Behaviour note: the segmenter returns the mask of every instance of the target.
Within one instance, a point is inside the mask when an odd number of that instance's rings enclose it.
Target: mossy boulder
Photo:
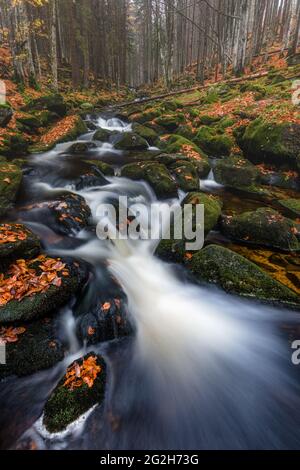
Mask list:
[[[276,169],[268,165],[262,164],[255,167],[258,169],[259,175],[259,182],[265,185],[273,186],[285,189],[300,190],[300,181],[298,172],[294,170],[295,171],[287,170],[287,171]]]
[[[95,142],[85,141],[81,141],[83,142],[76,142],[71,145],[67,150],[68,153],[76,155],[81,155],[86,153],[90,150],[97,148],[97,146]]]
[[[176,131],[177,135],[181,136],[187,139],[192,140],[194,137],[194,131],[192,127],[190,125],[186,124],[181,124],[177,129]]]
[[[216,115],[201,115],[199,119],[201,125],[208,126],[209,126],[216,123],[220,121],[221,117]]]
[[[18,300],[13,297],[7,303],[3,303],[0,307],[0,324],[20,322],[28,322],[55,312],[60,307],[69,301],[72,295],[78,291],[86,278],[86,274],[85,270],[81,268],[79,264],[71,261],[62,264],[66,266],[62,269],[58,268],[55,270],[56,263],[60,263],[60,259],[48,257],[39,257],[26,261],[18,260],[17,265],[11,265],[5,273],[2,282],[4,288],[6,280],[11,278],[11,273],[20,270],[32,276],[34,275],[37,281],[37,289],[31,284],[25,282],[21,274],[18,279],[24,286],[23,296]],[[39,290],[44,276],[49,276],[45,289]],[[47,268],[47,263],[51,263],[54,268]],[[53,285],[51,279],[57,279]]]
[[[210,231],[216,226],[221,215],[222,205],[223,205],[221,200],[219,197],[200,192],[191,192],[186,196],[182,202],[182,205],[188,204],[192,204],[193,206],[200,205],[204,205],[204,230],[206,235]]]
[[[278,202],[282,207],[286,209],[295,216],[298,217],[300,217],[300,199],[297,199],[292,198],[288,199],[280,200]]]
[[[142,112],[133,114],[130,116],[132,120],[142,124],[147,122],[151,121],[161,115],[161,110],[158,108],[151,108],[153,107],[146,109]]]
[[[156,131],[151,128],[146,126],[144,126],[138,123],[133,123],[132,128],[133,132],[141,137],[147,141],[149,145],[154,145],[158,139],[158,135]]]
[[[101,129],[97,129],[93,136],[93,140],[95,140],[103,142],[107,142],[109,141],[111,136],[117,133],[114,131],[107,129],[99,128]]]
[[[88,102],[83,102],[82,104],[81,102],[80,108],[83,113],[92,113],[94,110],[94,105],[92,103]]]
[[[63,96],[57,93],[51,94],[39,97],[32,100],[22,108],[25,111],[31,112],[36,111],[48,110],[48,111],[52,112],[61,117],[65,116],[67,112],[67,106],[64,100]]]
[[[38,371],[52,367],[63,359],[66,353],[66,349],[60,337],[59,328],[59,322],[56,316],[52,316],[37,320],[31,323],[19,324],[16,327],[8,326],[13,329],[16,328],[14,331],[23,333],[17,334],[17,342],[6,342],[6,365],[0,365],[0,378],[16,375],[20,377],[30,375]]]
[[[212,156],[218,157],[223,156],[229,155],[233,146],[233,140],[228,136],[224,134],[219,134],[216,129],[206,126],[202,126],[197,132],[194,138],[194,142],[207,153]]]
[[[169,132],[175,132],[178,127],[184,120],[184,119],[183,115],[179,114],[173,114],[171,115],[165,114],[155,119],[156,124],[157,124],[165,129]]]
[[[109,164],[105,162],[98,160],[89,160],[85,162],[89,164],[93,167],[97,168],[103,175],[108,176],[114,176],[114,168]]]
[[[291,290],[272,278],[257,266],[240,255],[226,248],[216,245],[210,245],[196,253],[191,260],[190,267],[192,272],[199,281],[215,284],[225,290],[226,292],[249,298],[260,300],[264,302],[279,304],[286,306],[295,307],[300,305],[298,296]]]
[[[172,177],[165,165],[159,163],[153,162],[147,162],[143,163],[139,162],[140,163],[134,163],[128,164],[122,167],[121,172],[121,176],[126,177],[130,179],[136,180],[140,180],[142,179],[148,182],[158,197],[165,198],[173,197],[177,195],[177,185],[175,181]]]
[[[278,212],[270,208],[261,208],[254,211],[246,212],[238,215],[225,217],[222,222],[222,233],[233,240],[250,244],[260,245],[280,249],[286,251],[300,251],[300,225],[289,219],[283,216]]]
[[[25,138],[18,132],[10,131],[3,135],[0,144],[0,154],[4,156],[10,157],[14,157],[16,155],[25,155],[28,153],[29,141]]]
[[[192,191],[199,189],[199,177],[196,166],[193,163],[186,160],[179,160],[169,166],[169,169],[175,178],[177,182],[179,187],[185,192]]]
[[[213,170],[216,182],[225,186],[236,188],[253,186],[256,182],[258,178],[259,172],[257,168],[252,163],[247,160],[240,157],[231,157],[218,160]]]
[[[130,132],[125,132],[117,134],[115,137],[115,141],[114,145],[115,149],[120,150],[126,150],[130,151],[139,150],[145,150],[148,148],[148,144],[146,140],[138,135],[134,133]]]
[[[31,258],[38,255],[41,249],[39,238],[30,230],[22,224],[4,223],[6,224],[0,224],[0,266],[5,261],[21,258]]]
[[[68,368],[65,375],[54,389],[45,405],[43,419],[43,423],[48,431],[52,433],[63,431],[66,427],[77,419],[95,405],[102,402],[105,396],[106,380],[107,371],[106,370],[106,365],[102,357],[97,355],[93,351],[85,356],[74,361]],[[73,381],[68,382],[73,371],[75,376]],[[85,367],[90,370],[85,371]]]
[[[252,122],[240,133],[236,133],[237,140],[238,144],[248,159],[255,163],[266,163],[270,162],[277,166],[283,166],[289,168],[300,168],[300,124],[291,123],[279,123],[266,121],[262,118],[258,118]]]
[[[1,162],[0,165],[0,216],[2,216],[12,207],[12,203],[15,202],[19,188],[21,184],[22,178],[22,173],[21,169],[17,166],[11,163]]]
[[[170,239],[162,239],[159,243],[155,251],[155,255],[165,262],[172,263],[177,263],[182,264],[186,261],[185,257],[186,255],[185,244],[185,240],[176,240],[172,238]]]
[[[0,127],[6,127],[9,123],[11,120],[13,116],[13,111],[11,107],[9,105],[5,104],[1,104],[0,107]]]

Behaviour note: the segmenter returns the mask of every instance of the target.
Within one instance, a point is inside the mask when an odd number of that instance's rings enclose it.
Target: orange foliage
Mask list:
[[[41,143],[45,144],[49,144],[55,142],[66,135],[69,132],[73,129],[77,122],[78,118],[78,117],[74,115],[72,116],[68,116],[59,121],[59,122],[45,134],[43,135],[41,139]]]
[[[0,344],[4,345],[2,344],[17,342],[19,338],[17,337],[22,334],[26,331],[26,328],[22,327],[16,327],[18,328],[10,327],[1,327],[0,330]]]
[[[61,284],[61,279],[58,275],[59,271],[64,276],[69,275],[69,271],[66,269],[66,265],[59,259],[51,258],[41,255],[35,259],[27,261],[21,259],[10,265],[6,275],[0,273],[0,306],[5,306],[10,300],[21,300],[25,297],[31,296],[34,294],[44,292],[52,285],[59,287]],[[33,265],[38,262],[38,267],[39,273]]]
[[[18,241],[21,241],[26,240],[29,232],[26,229],[25,231],[23,226],[19,224],[16,224],[13,226],[9,224],[2,224],[0,227],[0,244],[11,243]]]
[[[66,375],[66,379],[64,383],[65,387],[72,391],[73,390],[80,387],[85,384],[90,388],[93,387],[94,382],[98,375],[102,370],[101,366],[97,364],[97,356],[91,356],[83,361],[82,365],[80,365],[76,362],[71,366],[67,370]]]

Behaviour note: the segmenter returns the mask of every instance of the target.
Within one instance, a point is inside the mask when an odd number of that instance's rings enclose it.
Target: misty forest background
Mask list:
[[[189,80],[202,83],[212,73],[226,77],[227,71],[233,71],[235,75],[241,75],[259,54],[267,62],[269,53],[273,48],[295,54],[299,42],[300,18],[300,2],[295,0],[101,0],[0,0],[0,42],[10,47],[16,80],[33,84],[47,78],[53,88],[57,88],[60,78],[71,78],[73,87],[88,87],[90,83],[99,80],[106,84],[138,86],[142,84],[151,84],[161,79],[166,87],[171,87],[174,80],[185,72],[190,71]]]

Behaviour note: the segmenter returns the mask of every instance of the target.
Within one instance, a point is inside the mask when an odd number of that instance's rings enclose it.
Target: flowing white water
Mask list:
[[[128,124],[124,123],[121,119],[117,118],[112,118],[106,119],[102,117],[98,117],[97,124],[100,128],[109,130],[113,131],[124,132],[128,132],[132,130],[132,124]]]
[[[63,249],[54,253],[85,259],[96,267],[104,260],[127,295],[129,308],[136,330],[132,348],[122,364],[123,374],[115,370],[110,395],[114,412],[122,417],[122,426],[116,434],[107,430],[99,437],[99,445],[107,441],[109,448],[153,448],[158,449],[183,448],[279,448],[296,447],[300,445],[298,414],[293,412],[298,403],[299,386],[290,372],[290,347],[277,331],[281,322],[298,321],[294,314],[234,298],[216,289],[198,286],[181,279],[173,266],[164,263],[153,255],[157,241],[152,242],[136,240],[101,241],[95,238],[72,250]],[[150,205],[157,200],[152,190],[144,183],[113,177],[106,186],[91,188],[75,192],[84,197],[91,210],[95,224],[99,204],[126,194],[131,201]],[[37,187],[49,195],[65,190],[40,182]],[[127,127],[116,120],[109,121],[99,118],[101,126]],[[74,324],[66,312],[71,334],[69,339],[74,346]],[[82,233],[77,237],[83,239]]]

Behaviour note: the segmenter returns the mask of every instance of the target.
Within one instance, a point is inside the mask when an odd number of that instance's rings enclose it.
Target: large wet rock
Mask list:
[[[177,181],[179,187],[185,192],[192,191],[199,189],[199,177],[198,172],[196,167],[193,163],[186,160],[177,160],[175,163],[171,164],[168,168]]]
[[[102,402],[105,396],[106,378],[106,365],[102,357],[97,355],[93,351],[83,358],[76,360],[68,367],[65,375],[51,394],[45,406],[44,410],[43,423],[48,431],[52,433],[60,432],[95,405]]]
[[[300,125],[293,123],[277,123],[266,121],[260,117],[252,122],[243,130],[237,131],[236,137],[239,145],[248,159],[255,163],[270,162],[277,166],[283,166],[289,169],[294,168],[300,168]]]
[[[246,212],[239,215],[224,217],[221,226],[222,233],[233,240],[249,244],[263,245],[268,247],[280,249],[286,251],[296,251],[300,250],[300,225],[289,219],[283,216],[278,212],[270,208],[261,208],[254,211]]]
[[[258,178],[259,172],[255,166],[250,162],[246,160],[241,157],[230,157],[217,161],[213,171],[216,182],[217,182],[225,186],[236,188],[246,187],[250,187],[254,185]]]
[[[32,100],[26,105],[22,109],[29,112],[34,111],[38,111],[47,110],[55,114],[59,117],[64,117],[67,112],[67,107],[65,102],[63,96],[57,93],[51,94],[39,97]]]
[[[283,208],[288,210],[292,215],[296,217],[300,217],[300,199],[288,198],[290,199],[279,200],[278,202]]]
[[[95,142],[85,141],[87,142],[76,142],[71,145],[67,150],[68,153],[75,155],[80,155],[84,154],[89,151],[93,149],[97,148],[97,146]]]
[[[5,104],[1,104],[0,107],[0,127],[6,127],[9,123],[11,120],[13,116],[13,111],[11,107],[9,105]]]
[[[15,202],[17,195],[22,179],[22,173],[21,169],[17,166],[10,163],[0,162],[0,216],[2,216],[12,207],[12,203]]]
[[[300,305],[298,296],[288,288],[273,279],[257,266],[238,254],[226,248],[215,245],[211,245],[196,253],[192,258],[190,266],[191,270],[198,280],[218,285],[227,292],[245,297],[261,300],[265,302],[280,304],[285,306],[296,307]]]
[[[20,209],[20,215],[22,220],[33,221],[47,221],[48,226],[49,226],[58,233],[67,234],[75,234],[84,228],[88,225],[91,214],[90,208],[86,203],[84,198],[79,195],[70,193],[60,196],[55,200],[33,203]],[[83,180],[80,181],[83,185]]]
[[[204,230],[206,235],[210,231],[216,226],[221,215],[222,201],[218,197],[213,195],[209,195],[205,193],[197,192],[189,193],[182,202],[182,205],[191,204],[195,207],[198,205],[204,205]]]
[[[149,145],[154,145],[156,142],[158,138],[158,134],[152,128],[145,126],[142,125],[138,123],[133,123],[132,128],[133,132],[141,137],[147,141]]]
[[[60,259],[42,255],[37,258],[30,260],[21,259],[10,265],[6,271],[0,276],[0,325],[18,322],[27,322],[54,312],[68,301],[74,293],[78,291],[82,285],[86,277],[86,271],[76,262],[69,261],[65,262]]]
[[[32,258],[38,255],[40,251],[40,242],[38,237],[26,227],[22,224],[0,224],[0,265],[5,261],[20,258]]]
[[[285,189],[300,190],[300,181],[298,172],[294,170],[285,170],[287,171],[280,170],[276,170],[271,166],[263,164],[255,165],[259,173],[259,180],[262,184],[266,185],[273,186]]]
[[[77,323],[77,330],[79,338],[87,344],[87,345],[96,344],[100,342],[112,340],[120,337],[127,336],[133,332],[129,319],[129,315],[126,303],[124,298],[112,298],[107,296],[104,300],[93,307],[89,312],[81,314]]]
[[[99,128],[101,129],[96,130],[96,131],[93,136],[93,140],[104,142],[108,142],[112,136],[118,134],[118,132],[107,129]]]
[[[85,162],[89,164],[93,167],[91,168],[97,168],[103,175],[108,176],[114,176],[114,168],[109,164],[100,160],[89,160]]]
[[[217,157],[229,155],[233,146],[233,141],[230,137],[223,133],[219,133],[216,129],[206,126],[202,126],[197,132],[194,138],[194,142],[209,155],[212,156]]]
[[[165,165],[159,163],[153,162],[146,162],[144,163],[134,163],[128,164],[122,167],[121,172],[121,176],[126,177],[130,179],[137,180],[144,180],[148,182],[155,192],[157,196],[163,198],[167,198],[172,197],[177,195],[177,185]]]
[[[53,317],[47,317],[28,324],[18,324],[18,326],[0,326],[0,341],[4,342],[6,347],[6,365],[0,365],[0,379],[12,375],[23,376],[30,375],[38,371],[52,367],[64,358],[65,350],[65,346],[60,338],[59,329],[59,322],[57,318]]]
[[[137,150],[145,150],[148,148],[148,144],[146,140],[138,135],[132,132],[124,132],[117,135],[115,136],[114,147],[118,150],[126,150],[130,151]]]

